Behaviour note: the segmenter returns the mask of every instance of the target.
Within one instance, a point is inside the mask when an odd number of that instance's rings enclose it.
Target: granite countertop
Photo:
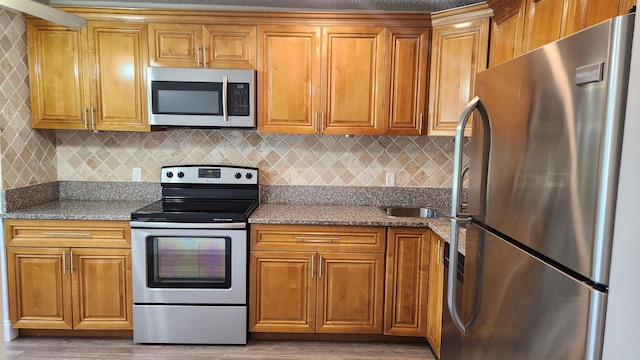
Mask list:
[[[450,241],[450,220],[445,217],[430,218],[396,217],[387,216],[378,206],[279,204],[261,204],[249,218],[249,223],[262,224],[282,224],[356,226],[428,227],[445,240]],[[63,220],[130,220],[130,213],[149,204],[147,200],[125,201],[104,200],[100,201],[78,200],[57,200],[5,213],[2,217],[10,219]],[[464,230],[459,237],[460,252],[464,254],[465,241]]]
[[[107,200],[99,201],[77,200],[57,200],[1,214],[3,218],[16,219],[57,220],[125,220],[127,221],[131,219],[131,212],[149,204],[149,201],[119,201]]]
[[[448,242],[450,238],[451,223],[449,218],[443,217],[432,218],[394,217],[388,216],[377,206],[324,205],[275,204],[261,204],[254,212],[249,219],[249,223],[264,224],[332,225],[365,226],[427,227],[429,227],[438,235]],[[459,234],[459,244],[460,252],[464,255],[465,241],[465,230]]]

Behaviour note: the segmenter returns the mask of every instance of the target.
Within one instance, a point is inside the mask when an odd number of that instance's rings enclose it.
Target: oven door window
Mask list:
[[[223,111],[222,106],[222,98],[223,84],[218,82],[190,82],[168,81],[153,81],[151,85],[152,97],[152,110],[153,114],[194,115],[222,115]]]
[[[146,244],[147,262],[147,282],[149,288],[214,288],[229,289],[231,285],[231,237],[184,237],[162,236],[152,236],[147,238]]]

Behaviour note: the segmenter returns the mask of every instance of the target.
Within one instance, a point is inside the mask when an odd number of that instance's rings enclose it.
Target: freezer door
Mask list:
[[[520,249],[474,225],[469,225],[467,229],[464,284],[462,295],[463,307],[462,312],[465,320],[475,316],[461,342],[461,360],[507,359],[530,360],[574,360],[599,359],[601,351],[606,294],[594,290],[524,252]],[[477,312],[472,313],[477,304]]]
[[[477,77],[476,94],[485,106],[490,118],[491,145],[488,165],[486,198],[477,198],[483,184],[470,183],[469,207],[478,220],[600,284],[607,284],[621,142],[630,55],[630,43],[633,27],[633,15],[626,15],[600,24],[482,72]],[[482,131],[475,129],[472,145],[470,180],[481,182],[482,154]],[[483,123],[474,121],[474,127]]]

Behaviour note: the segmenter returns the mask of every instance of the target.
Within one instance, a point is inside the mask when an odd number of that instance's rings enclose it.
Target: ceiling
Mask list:
[[[136,8],[169,8],[192,9],[219,9],[240,10],[250,8],[254,10],[278,10],[282,9],[293,10],[351,11],[420,12],[430,13],[482,2],[485,0],[94,0],[38,0],[39,2],[52,5],[87,6]]]

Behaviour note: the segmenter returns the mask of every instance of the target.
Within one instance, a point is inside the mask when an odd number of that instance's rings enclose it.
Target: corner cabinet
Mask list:
[[[253,224],[251,228],[249,323],[249,332],[329,333],[382,334],[385,228],[371,227],[351,227]]]
[[[148,63],[147,36],[147,25],[140,23],[128,23],[89,21],[87,28],[73,30],[43,20],[28,18],[27,23],[27,35],[32,116],[32,127],[50,129],[118,130],[125,131],[148,131],[146,89],[144,69]]]
[[[425,337],[427,333],[427,324],[429,320],[429,315],[427,311],[427,296],[432,292],[428,286],[430,263],[430,252],[431,230],[422,228],[389,228],[387,236],[385,304],[385,322],[384,335]]]
[[[383,27],[301,26],[292,25],[258,25],[258,96],[260,103],[258,107],[258,131],[265,132],[344,134],[379,134],[383,132],[383,123],[385,87],[385,32]]]
[[[151,66],[166,67],[207,68],[248,69],[255,69],[256,63],[256,26],[228,25],[208,25],[173,23],[149,23],[149,49]]]
[[[11,220],[5,218],[4,229],[6,242],[9,313],[12,327],[22,329],[124,330],[132,330],[131,254],[128,221],[119,221]]]
[[[474,95],[475,79],[476,74],[486,68],[488,59],[489,29],[489,17],[459,23],[433,27],[431,51],[431,69],[430,74],[428,135],[437,135],[454,136],[460,114]],[[471,136],[471,129],[470,124],[465,130],[465,136]]]

